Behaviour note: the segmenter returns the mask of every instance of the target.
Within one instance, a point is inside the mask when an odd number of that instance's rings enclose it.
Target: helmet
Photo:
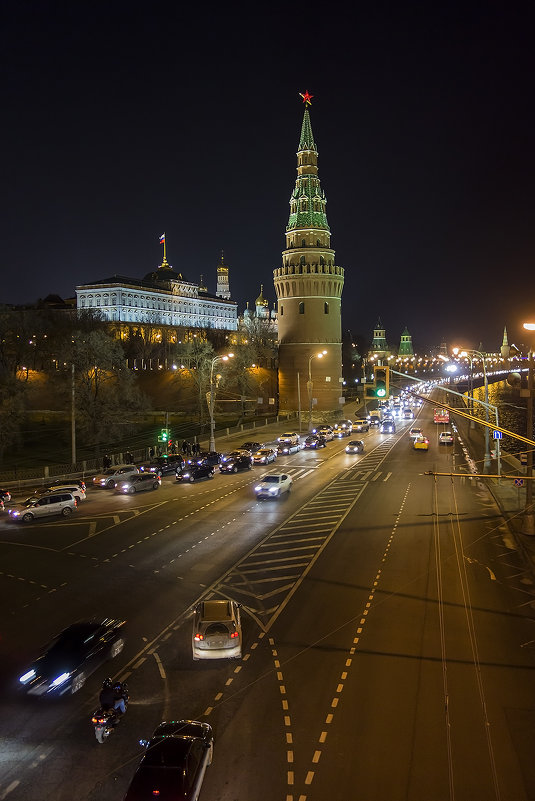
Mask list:
[[[104,680],[102,687],[103,689],[107,689],[112,687],[113,685],[113,683],[111,678],[108,678]]]
[[[113,690],[116,691],[121,691],[123,690],[123,686],[121,682],[115,682],[113,685]]]

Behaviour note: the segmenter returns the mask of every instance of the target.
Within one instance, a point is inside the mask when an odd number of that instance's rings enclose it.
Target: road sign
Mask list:
[[[524,484],[524,479],[520,478],[516,478],[514,481],[515,486],[520,487],[522,487]]]
[[[521,452],[520,455],[520,464],[523,465],[527,465],[528,457],[527,458],[527,453],[523,452]]]
[[[496,440],[501,439],[503,438],[503,434],[502,432],[497,430],[493,430],[493,438]]]

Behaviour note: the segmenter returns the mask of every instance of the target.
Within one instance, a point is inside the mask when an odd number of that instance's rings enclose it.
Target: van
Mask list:
[[[64,492],[55,492],[39,497],[34,496],[27,499],[23,502],[15,505],[9,508],[9,514],[12,519],[28,522],[45,517],[59,515],[66,517],[70,517],[75,510],[77,505],[77,501],[71,492]]]

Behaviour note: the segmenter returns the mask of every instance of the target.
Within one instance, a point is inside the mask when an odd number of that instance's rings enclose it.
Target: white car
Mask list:
[[[299,444],[299,434],[295,432],[286,432],[278,437],[278,442],[285,444]]]
[[[449,445],[454,443],[454,438],[452,432],[448,431],[444,431],[439,434],[439,444],[442,444]]]
[[[417,427],[414,427],[410,429],[409,433],[409,437],[413,440],[417,438],[418,437],[423,436],[423,432],[421,428]]]
[[[292,485],[292,480],[290,476],[286,474],[268,474],[263,477],[259,484],[255,485],[255,491],[257,499],[266,498],[273,498],[280,497],[284,492],[289,493]]]
[[[369,432],[369,423],[368,419],[359,418],[353,422],[353,432]]]
[[[194,660],[205,659],[240,658],[242,651],[242,634],[240,616],[240,604],[228,599],[213,599],[201,602],[195,607],[194,612],[192,640],[192,654]]]
[[[48,495],[59,492],[69,492],[79,501],[86,500],[86,491],[76,484],[71,484],[66,482],[65,484],[60,484],[56,485],[52,488],[48,488],[38,492],[39,497]]]

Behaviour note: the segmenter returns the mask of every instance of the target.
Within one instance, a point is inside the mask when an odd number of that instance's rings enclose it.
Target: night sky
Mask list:
[[[198,282],[201,274],[213,293],[221,249],[230,268],[230,291],[240,310],[255,299],[263,282],[265,297],[274,302],[273,269],[280,266],[303,110],[299,91],[313,93],[311,115],[336,262],[345,269],[343,327],[369,340],[379,314],[394,346],[406,324],[419,351],[442,342],[497,350],[506,324],[510,341],[521,341],[521,321],[535,318],[535,207],[534,16],[531,3],[368,3],[276,6],[252,4],[199,4],[200,12],[181,3],[40,3],[20,1],[4,6],[0,32],[3,85],[1,266],[3,274],[1,303],[31,303],[51,293],[73,297],[75,285],[118,274],[141,278],[162,262],[159,234],[166,232],[168,261],[189,280]]]

